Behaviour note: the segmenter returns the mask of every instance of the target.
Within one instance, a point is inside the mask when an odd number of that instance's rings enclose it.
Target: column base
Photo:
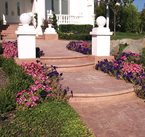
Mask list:
[[[45,40],[58,40],[58,34],[45,34]]]

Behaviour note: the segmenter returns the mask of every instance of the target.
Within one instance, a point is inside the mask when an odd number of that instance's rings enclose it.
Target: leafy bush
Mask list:
[[[123,50],[129,45],[126,43],[124,44],[119,44],[119,54],[123,52]]]
[[[3,50],[1,42],[0,45],[0,55],[3,54]]]
[[[92,25],[74,25],[71,24],[67,25],[59,25],[59,32],[58,30],[59,39],[72,40],[91,40],[91,35],[89,34],[93,27]]]
[[[89,34],[93,27],[92,25],[76,25],[71,24],[67,25],[59,25],[59,31],[64,33],[68,33],[81,34],[79,33],[84,34]]]
[[[115,60],[111,61],[106,60],[102,61],[99,61],[97,65],[96,64],[96,69],[104,72],[114,76],[118,79],[123,79],[134,84],[135,86],[135,91],[137,95],[138,96],[145,99],[145,72],[144,68],[142,64],[138,64],[140,63],[141,56],[139,54],[128,52],[130,53],[123,53],[118,56]]]
[[[142,50],[140,62],[142,64],[145,66],[145,48],[142,49]]]
[[[82,32],[82,34],[78,34],[68,33],[58,32],[59,38],[59,39],[72,40],[91,40],[91,35],[87,34],[83,34]]]
[[[0,17],[0,26],[4,25],[3,24],[3,21]]]
[[[15,96],[17,92],[23,90],[23,89],[27,89],[32,83],[33,81],[30,76],[26,75],[20,66],[16,65],[13,59],[6,59],[2,57],[0,57],[0,65],[5,72],[9,78],[9,84],[4,88],[0,90],[0,113],[12,110],[13,109],[15,109],[16,105],[16,100],[15,102],[16,97]]]
[[[70,50],[71,50],[85,54],[91,54],[91,44],[86,41],[71,41],[66,47]]]
[[[52,20],[52,24],[55,30],[58,31],[57,19],[55,14],[53,14]]]

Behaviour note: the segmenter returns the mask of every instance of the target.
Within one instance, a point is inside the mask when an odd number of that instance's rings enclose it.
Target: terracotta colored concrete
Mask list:
[[[82,56],[82,54],[68,50],[66,47],[66,46],[69,42],[70,41],[58,40],[37,40],[37,45],[35,46],[40,47],[40,49],[44,51],[45,55],[43,56],[48,57],[64,57],[68,56],[71,57],[78,56]]]
[[[98,71],[96,71],[96,70],[92,68],[92,69],[80,71],[78,72],[69,72],[64,73],[63,78],[64,76],[64,80],[63,82],[64,84],[70,86],[74,93],[75,98],[76,97],[95,97],[106,96],[122,94],[130,92],[134,91],[133,90],[133,85],[122,80],[116,80],[115,78],[103,73],[104,72]]]
[[[75,100],[72,99],[69,104],[76,110],[87,125],[94,133],[96,137],[145,137],[145,102],[137,97],[136,97],[134,93],[130,93],[130,94],[121,95],[117,96],[105,97],[96,98],[90,99],[92,98],[86,99],[86,98]]]
[[[58,40],[58,34],[45,34],[45,40]]]

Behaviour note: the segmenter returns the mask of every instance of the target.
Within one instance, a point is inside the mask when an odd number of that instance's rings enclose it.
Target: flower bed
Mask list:
[[[15,107],[17,103],[17,108],[22,109],[31,108],[36,106],[40,103],[45,102],[49,99],[61,100],[65,100],[68,98],[67,93],[69,91],[69,87],[63,88],[59,81],[62,80],[62,73],[57,72],[56,67],[52,66],[50,70],[44,65],[38,61],[37,63],[24,63],[20,66],[17,66],[12,58],[17,56],[17,50],[16,41],[14,42],[4,42],[2,43],[3,53],[3,57],[0,58],[0,66],[6,71],[7,75],[11,77],[10,80],[10,85],[7,90],[2,90],[6,93],[0,96],[1,100],[3,100],[3,95],[9,93],[9,98],[11,99],[6,99],[8,104],[3,105],[5,104],[1,105],[0,103],[0,111],[3,112],[8,111],[15,108]],[[22,85],[25,84],[24,79],[25,80],[27,81],[27,76],[32,78],[33,82],[30,84],[31,82],[26,83],[25,87],[26,88],[18,88],[24,86],[18,85],[22,82],[24,82]],[[14,92],[9,92],[9,88],[13,88],[15,85]],[[16,94],[16,103],[15,102],[14,98],[14,94]],[[7,59],[10,58],[12,59]]]
[[[91,44],[89,42],[85,41],[72,41],[66,46],[67,48],[67,49],[81,53],[86,54],[91,54]]]
[[[61,83],[60,85],[60,80],[62,80],[62,73],[58,73],[55,67],[53,65],[50,70],[44,65],[43,65],[40,62],[36,63],[26,63],[22,64],[22,67],[26,73],[27,74],[33,77],[34,83],[26,89],[21,91],[17,93],[16,98],[17,103],[19,107],[23,109],[28,108],[34,107],[38,104],[48,100],[49,98],[57,100],[65,100],[68,98],[67,93],[69,90],[69,88],[68,87],[64,88],[63,89]]]
[[[123,53],[117,56],[115,60],[112,61],[108,61],[106,58],[104,61],[99,61],[97,65],[96,64],[96,69],[104,72],[109,74],[110,75],[114,76],[118,79],[123,79],[134,84],[135,90],[138,96],[145,99],[145,71],[144,67],[141,63],[141,55],[134,53],[129,52],[127,53]]]
[[[2,46],[3,52],[3,56],[6,58],[12,58],[17,57],[18,53],[17,46],[17,41],[9,41],[7,42],[3,41]]]

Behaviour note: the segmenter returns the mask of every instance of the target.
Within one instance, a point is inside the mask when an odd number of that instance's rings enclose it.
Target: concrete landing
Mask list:
[[[93,69],[87,70],[85,72],[85,70],[77,72],[71,72],[67,73],[67,72],[63,74],[64,79],[63,83],[64,85],[68,85],[73,91],[74,95],[74,97],[98,97],[113,96],[122,94],[126,94],[134,91],[133,86],[133,85],[122,80],[116,80],[115,78],[103,73],[104,72],[98,71],[96,71],[96,70],[92,68]]]

